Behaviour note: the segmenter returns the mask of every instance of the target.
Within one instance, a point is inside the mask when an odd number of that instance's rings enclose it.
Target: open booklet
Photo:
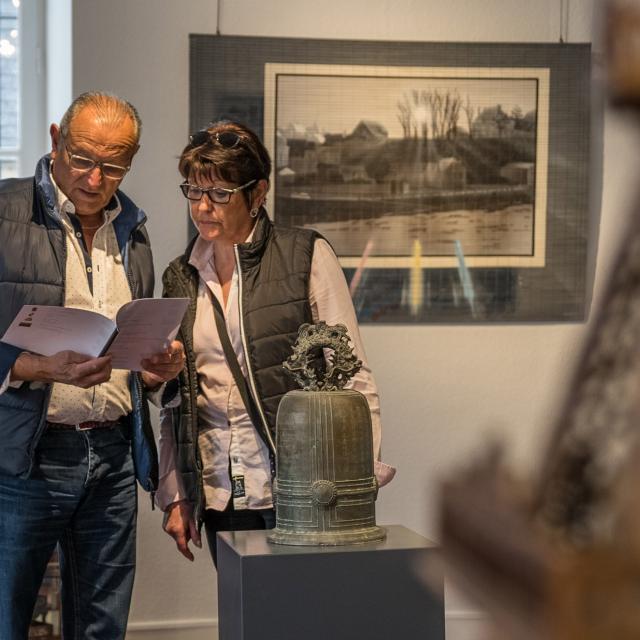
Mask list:
[[[122,306],[117,312],[115,322],[96,312],[74,308],[42,305],[24,305],[0,341],[40,355],[49,356],[64,350],[70,350],[92,357],[111,354],[113,368],[140,371],[142,360],[165,349],[175,337],[189,302],[188,298],[146,298],[132,301]]]

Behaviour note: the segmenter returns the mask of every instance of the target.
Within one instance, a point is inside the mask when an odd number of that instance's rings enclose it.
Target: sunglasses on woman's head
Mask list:
[[[214,141],[224,148],[229,149],[236,147],[242,138],[238,133],[229,130],[210,133],[208,129],[204,129],[190,135],[189,138],[192,145],[196,147],[206,144],[208,142]]]

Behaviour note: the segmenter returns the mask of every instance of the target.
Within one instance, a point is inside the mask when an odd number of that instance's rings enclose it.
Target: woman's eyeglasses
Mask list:
[[[239,133],[229,130],[210,133],[208,129],[204,129],[190,135],[189,138],[192,145],[196,147],[206,144],[207,142],[214,141],[224,148],[229,149],[236,147],[240,142],[242,138]]]
[[[257,180],[253,179],[243,185],[233,188],[214,187],[204,188],[187,183],[180,184],[180,188],[185,198],[191,201],[200,201],[206,192],[211,202],[218,204],[227,204],[230,200],[232,195],[252,185]]]

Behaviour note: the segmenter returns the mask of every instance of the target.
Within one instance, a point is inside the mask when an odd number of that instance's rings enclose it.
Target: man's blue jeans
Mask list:
[[[134,575],[137,496],[128,427],[121,425],[113,428],[102,428],[85,431],[46,429],[37,447],[33,472],[29,479],[0,476],[0,640],[25,640],[40,584],[48,561],[58,542],[62,580],[62,626],[65,640],[122,640],[125,635]]]

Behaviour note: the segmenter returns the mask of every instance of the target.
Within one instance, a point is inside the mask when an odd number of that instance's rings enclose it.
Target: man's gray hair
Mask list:
[[[86,107],[90,107],[95,110],[98,115],[110,123],[117,124],[121,123],[125,118],[129,118],[134,124],[136,143],[139,143],[142,125],[140,117],[135,107],[127,101],[113,94],[96,91],[90,91],[82,94],[75,98],[64,114],[59,125],[62,137],[67,139],[71,123],[77,114]]]

